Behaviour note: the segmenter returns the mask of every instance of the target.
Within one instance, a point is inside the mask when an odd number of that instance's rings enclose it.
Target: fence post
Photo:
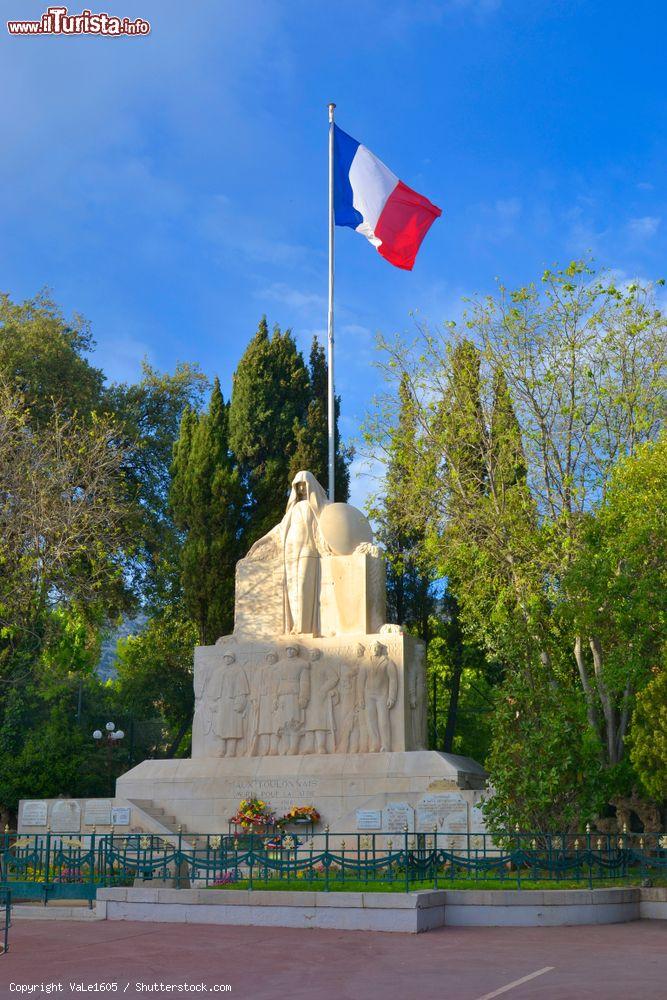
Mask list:
[[[406,893],[409,892],[410,886],[409,861],[408,848],[408,842],[409,826],[406,822],[404,826],[404,848],[405,870],[405,889]]]
[[[330,866],[329,849],[329,835],[330,829],[328,823],[325,827],[325,859],[324,863],[325,871],[325,886],[324,891],[329,891],[329,870]]]
[[[43,892],[44,900],[44,906],[47,906],[48,894],[48,886],[50,871],[51,834],[51,828],[49,824],[47,827],[46,852],[46,859],[44,871],[44,888]]]
[[[95,839],[96,829],[93,825],[89,850],[90,864],[90,883],[94,885],[95,877]],[[92,894],[89,900],[89,908],[92,908]]]
[[[434,889],[438,889],[438,870],[437,847],[438,826],[436,821],[433,826],[433,849],[432,858],[434,882]]]

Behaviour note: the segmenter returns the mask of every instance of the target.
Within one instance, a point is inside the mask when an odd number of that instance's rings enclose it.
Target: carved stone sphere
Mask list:
[[[342,503],[329,503],[324,508],[319,519],[319,526],[325,540],[336,555],[350,555],[361,543],[373,543],[373,534],[369,521],[362,512],[350,504]]]

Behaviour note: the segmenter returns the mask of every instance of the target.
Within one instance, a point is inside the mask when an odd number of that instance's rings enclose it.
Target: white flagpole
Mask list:
[[[335,400],[334,377],[334,194],[334,114],[335,104],[330,102],[328,106],[329,122],[329,177],[328,222],[329,226],[328,241],[329,268],[328,281],[328,441],[328,449],[329,499],[333,502],[335,498]]]

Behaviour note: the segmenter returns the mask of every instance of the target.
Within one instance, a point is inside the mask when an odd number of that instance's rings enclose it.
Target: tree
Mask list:
[[[623,759],[634,694],[646,684],[653,670],[659,669],[667,640],[665,592],[667,587],[667,436],[663,433],[658,439],[638,446],[633,454],[623,458],[612,468],[602,503],[584,520],[581,543],[563,580],[568,602],[562,613],[570,629],[576,633],[575,650],[590,726],[604,747],[606,761],[613,766]]]
[[[386,473],[381,494],[373,498],[370,505],[370,515],[377,527],[378,540],[385,548],[387,564],[387,613],[390,620],[414,630],[428,643],[429,635],[429,620],[436,604],[433,589],[434,571],[428,560],[426,548],[426,538],[428,523],[428,507],[414,504],[414,483],[411,479],[415,465],[415,452],[419,446],[414,407],[407,380],[404,376],[399,386],[396,413],[385,444]]]
[[[386,345],[388,375],[407,377],[415,403],[421,446],[415,452],[415,505],[430,497],[433,503],[431,543],[435,557],[446,570],[459,603],[463,631],[534,694],[535,717],[539,719],[539,700],[554,690],[566,705],[571,697],[582,706],[589,727],[581,739],[598,747],[598,769],[612,770],[623,756],[622,732],[633,698],[633,655],[624,666],[614,650],[623,646],[629,654],[629,634],[619,646],[599,616],[588,620],[581,609],[574,615],[573,588],[567,585],[619,460],[656,437],[663,409],[661,374],[667,320],[655,305],[652,290],[634,283],[621,290],[603,275],[597,279],[585,264],[575,263],[562,271],[544,273],[541,291],[532,286],[474,302],[466,318],[466,330],[479,352],[479,405],[442,407],[443,397],[456,399],[455,351],[462,342],[452,324],[442,337],[424,329],[415,354],[399,342]],[[606,675],[614,673],[613,659],[620,668],[610,712],[604,708]],[[605,719],[603,732],[597,727],[589,708],[598,704]]]
[[[197,637],[197,627],[176,609],[152,618],[141,633],[119,641],[117,667],[117,694],[119,706],[132,720],[157,720],[158,725],[143,728],[149,738],[144,745],[135,749],[134,753],[172,757],[188,751],[186,737],[191,725],[194,706],[193,681],[193,655]]]
[[[104,373],[89,363],[86,356],[93,350],[94,344],[87,322],[77,314],[68,322],[44,290],[32,299],[16,305],[6,294],[0,295],[0,378],[15,393],[24,399],[30,421],[33,425],[51,421],[55,402],[62,416],[86,415],[99,408],[103,392]]]
[[[229,448],[229,405],[224,400],[216,378],[208,411],[197,416],[190,410],[185,411],[181,424],[181,433],[175,445],[172,469],[171,504],[176,525],[184,535],[180,558],[181,582],[186,610],[197,625],[200,643],[209,644],[233,629],[235,566],[242,554],[241,541],[245,518],[245,496],[239,471]]]
[[[271,337],[264,317],[234,375],[229,421],[231,450],[237,459],[249,500],[246,548],[273,527],[283,516],[290,483],[295,472],[305,468],[317,475],[326,487],[328,466],[326,369],[323,350],[316,340],[313,345],[308,369],[289,329],[283,332],[276,326]],[[346,501],[349,491],[349,465],[352,452],[341,444],[336,425],[336,499]],[[336,415],[340,407],[336,401]]]
[[[328,388],[326,358],[324,348],[314,336],[311,348],[309,366],[310,400],[303,423],[295,423],[295,451],[292,457],[289,474],[290,480],[301,470],[310,470],[325,487],[328,483]],[[334,436],[335,462],[335,501],[347,502],[349,495],[349,467],[354,451],[342,445],[339,432],[340,396],[336,396],[334,402],[335,421]]]
[[[238,462],[249,499],[249,526],[246,547],[271,529],[283,516],[288,489],[291,460],[296,448],[295,429],[304,422],[310,399],[309,374],[290,331],[283,332],[276,326],[271,337],[264,317],[235,371],[229,417],[230,447]]]
[[[0,629],[0,676],[7,681],[14,671],[25,672],[33,654],[38,656],[48,633],[50,611],[56,607],[88,609],[92,615],[102,604],[108,611],[123,606],[122,554],[127,543],[128,508],[121,479],[122,454],[116,446],[116,428],[111,420],[94,418],[84,424],[77,416],[64,416],[55,403],[51,420],[36,428],[30,427],[30,413],[25,402],[0,383]]]
[[[632,723],[632,731],[630,745],[630,756],[636,772],[647,793],[661,803],[667,798],[667,671],[663,666],[653,668],[653,677],[637,697]]]
[[[116,417],[120,442],[124,456],[123,470],[128,496],[134,508],[133,549],[126,562],[126,575],[131,579],[137,595],[144,607],[159,609],[179,598],[179,563],[180,537],[173,521],[169,500],[174,442],[178,435],[183,412],[188,408],[196,412],[201,408],[208,381],[196,365],[178,363],[173,374],[161,373],[144,361],[141,380],[133,384],[120,383],[111,386],[105,393],[104,407]]]

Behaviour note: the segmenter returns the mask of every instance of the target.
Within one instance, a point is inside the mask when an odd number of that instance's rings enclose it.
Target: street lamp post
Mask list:
[[[104,731],[97,729],[92,733],[93,738],[99,746],[106,744],[107,752],[107,767],[110,793],[113,797],[114,790],[113,781],[112,755],[114,746],[122,740],[125,734],[123,730],[119,729],[117,730],[113,722],[107,722]]]

